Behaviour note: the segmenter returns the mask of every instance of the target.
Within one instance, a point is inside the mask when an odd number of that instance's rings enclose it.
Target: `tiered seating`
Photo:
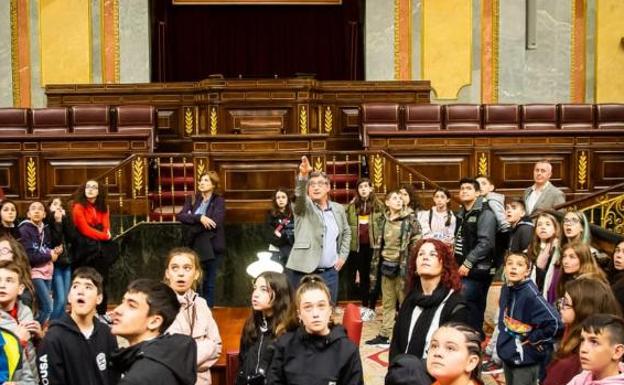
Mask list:
[[[28,133],[29,129],[28,109],[22,108],[0,108],[0,136],[19,135],[25,135]]]

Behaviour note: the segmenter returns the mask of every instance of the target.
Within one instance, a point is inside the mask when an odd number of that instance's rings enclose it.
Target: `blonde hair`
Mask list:
[[[170,264],[172,259],[176,256],[181,255],[187,256],[192,262],[197,273],[197,277],[193,281],[191,288],[195,291],[199,282],[201,282],[203,275],[203,271],[201,267],[201,263],[198,254],[193,250],[187,247],[177,247],[170,250],[167,256],[165,266],[165,271],[168,270]],[[165,274],[163,281],[165,284],[170,285],[170,283]]]

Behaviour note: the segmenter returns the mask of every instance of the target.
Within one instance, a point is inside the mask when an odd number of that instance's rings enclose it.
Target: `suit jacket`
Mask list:
[[[548,210],[553,209],[554,206],[565,203],[565,194],[558,188],[553,185],[549,182],[547,182],[546,186],[545,186],[532,211],[526,213],[529,215],[541,210]],[[532,191],[532,186],[525,190],[523,196],[527,209],[528,211],[528,198]]]
[[[307,178],[301,179],[297,177],[295,193],[296,199],[293,205],[293,211],[295,218],[295,240],[286,267],[293,270],[305,273],[310,273],[317,269],[322,255],[323,237],[325,230],[322,214],[307,194]],[[339,231],[337,242],[337,252],[340,259],[346,260],[350,249],[351,233],[344,208],[340,203],[329,201],[330,206],[336,220]]]
[[[224,221],[225,213],[225,200],[219,195],[213,194],[210,203],[204,215],[212,219],[216,224],[216,229],[204,231],[215,233],[202,238],[211,241],[213,249],[215,253],[222,253],[225,249]],[[197,225],[203,227],[200,222],[201,214],[195,214],[196,209],[201,205],[202,199],[201,193],[197,193],[194,200],[187,198],[181,211],[176,215],[176,219],[184,224],[193,225]]]

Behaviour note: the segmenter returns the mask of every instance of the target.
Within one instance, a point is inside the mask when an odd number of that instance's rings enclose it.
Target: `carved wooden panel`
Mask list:
[[[225,133],[260,134],[278,134],[287,130],[290,122],[290,110],[285,108],[282,109],[276,108],[271,109],[267,108],[238,108],[226,110]]]
[[[490,157],[491,164],[490,169],[490,175],[498,189],[523,189],[533,185],[533,170],[536,162],[543,159],[548,159],[552,165],[553,170],[552,173],[551,182],[559,187],[570,187],[572,184],[570,168],[571,164],[572,154],[569,152],[552,153],[547,156],[542,156],[531,153],[511,151],[510,150],[497,152],[493,151]]]
[[[445,155],[435,154],[421,154],[410,156],[403,156],[399,157],[401,163],[413,168],[429,179],[441,185],[450,189],[456,189],[458,181],[465,176],[470,176],[470,153],[466,152]]]
[[[605,188],[624,181],[624,151],[618,150],[605,150],[601,151],[594,151],[592,155],[590,168],[591,172],[591,177],[594,189],[598,189]]]
[[[44,194],[48,196],[53,196],[58,195],[65,196],[71,194],[83,183],[90,178],[94,178],[98,176],[119,164],[122,159],[113,159],[109,158],[95,159],[90,158],[85,155],[83,158],[76,159],[74,158],[61,158],[47,159],[45,162],[45,174],[47,188]],[[114,189],[116,185],[116,180],[109,180],[109,186]]]
[[[5,195],[11,198],[16,198],[20,196],[19,180],[20,181],[19,159],[15,157],[2,157],[0,160],[0,185]]]
[[[222,177],[222,188],[229,199],[265,199],[275,190],[280,187],[294,189],[294,183],[298,170],[298,159],[279,162],[267,161],[258,161],[251,163],[241,160],[226,160],[214,162]]]

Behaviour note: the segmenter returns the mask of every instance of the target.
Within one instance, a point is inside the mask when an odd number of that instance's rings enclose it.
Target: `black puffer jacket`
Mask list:
[[[303,328],[299,328],[295,331],[284,334],[274,344],[275,350],[268,374],[268,385],[326,385],[330,384],[341,385],[363,385],[363,375],[359,351],[355,344],[349,340],[343,327],[338,325],[333,327],[329,335],[325,336],[316,336],[306,333]]]
[[[457,214],[456,236],[458,236],[460,227],[461,229],[462,245],[463,255],[455,255],[458,265],[465,265],[471,269],[468,277],[476,280],[487,278],[493,273],[495,244],[497,225],[496,217],[482,197],[478,197],[472,208],[467,211],[462,207]]]
[[[189,336],[178,334],[165,334],[157,338],[120,350],[113,354],[111,358],[115,369],[125,374],[118,385],[194,385],[197,377],[197,349],[195,341]]]
[[[236,381],[236,385],[247,385],[249,377],[259,376],[260,377],[265,376],[272,359],[273,349],[271,347],[275,339],[270,329],[261,334],[260,332],[257,340],[251,344],[245,344],[242,337],[241,339],[239,355],[239,372]]]

